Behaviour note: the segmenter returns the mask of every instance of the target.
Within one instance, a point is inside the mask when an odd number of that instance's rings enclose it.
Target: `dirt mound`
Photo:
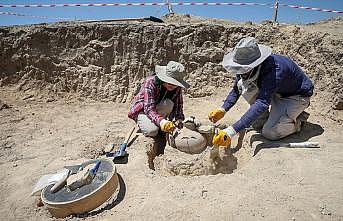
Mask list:
[[[154,161],[155,170],[160,174],[167,176],[173,176],[177,175],[186,176],[212,175],[220,173],[225,174],[229,174],[233,172],[237,167],[237,158],[232,154],[230,149],[210,149],[210,147],[205,151],[203,153],[191,155],[177,150],[168,146],[167,147],[164,154],[157,157]]]
[[[105,101],[129,102],[139,89],[142,79],[151,74],[155,64],[165,64],[170,60],[177,60],[184,64],[188,74],[187,79],[193,87],[185,93],[193,97],[200,97],[210,95],[219,87],[227,87],[231,85],[233,77],[222,68],[220,63],[224,54],[237,43],[239,39],[245,36],[255,36],[261,43],[269,45],[273,48],[274,52],[289,56],[295,60],[310,76],[315,84],[315,95],[312,106],[325,115],[342,121],[343,115],[334,109],[339,109],[343,91],[341,87],[343,79],[341,73],[343,49],[339,46],[343,45],[342,38],[338,38],[324,32],[308,32],[302,26],[281,24],[277,25],[267,21],[260,24],[226,22],[175,14],[166,18],[167,23],[161,24],[132,22],[82,23],[61,23],[41,25],[6,27],[0,27],[0,50],[2,51],[0,59],[0,86],[14,86],[23,96],[38,99],[53,99],[57,96],[64,97],[70,96]],[[335,26],[342,30],[343,22],[339,19],[333,21]],[[330,26],[330,20],[324,26]]]
[[[167,23],[170,24],[186,25],[201,24],[211,25],[212,24],[231,25],[247,25],[252,23],[250,22],[245,22],[247,23],[228,20],[212,18],[197,16],[189,14],[181,14],[171,13],[162,17],[162,20]]]
[[[335,17],[325,20],[314,23],[310,23],[302,27],[307,31],[310,32],[320,32],[325,33],[331,35],[331,37],[339,39],[342,39],[343,33],[342,25],[343,23],[343,17],[342,16],[338,17]]]

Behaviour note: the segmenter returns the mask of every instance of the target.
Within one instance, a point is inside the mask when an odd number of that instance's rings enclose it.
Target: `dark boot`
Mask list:
[[[154,165],[153,160],[155,159],[156,155],[156,154],[153,147],[154,146],[154,142],[152,138],[148,140],[150,141],[146,144],[146,152],[148,159],[148,167],[153,170],[154,170]]]
[[[156,153],[156,157],[157,156],[164,154],[164,150],[166,146],[166,134],[164,132],[160,131],[159,131],[158,135],[155,137],[154,138],[154,149]]]
[[[296,131],[299,132],[303,126],[304,126],[308,119],[310,115],[308,112],[304,111],[296,118],[295,126],[296,124]]]
[[[308,119],[310,115],[308,112],[304,111],[297,117],[297,121],[298,120],[302,122],[307,122]]]
[[[164,154],[164,150],[166,145],[166,134],[163,132],[159,131],[159,132],[156,137],[151,138],[151,143],[150,141],[147,145],[147,147],[148,165],[150,169],[154,170],[154,162],[153,162],[156,157],[162,154]]]

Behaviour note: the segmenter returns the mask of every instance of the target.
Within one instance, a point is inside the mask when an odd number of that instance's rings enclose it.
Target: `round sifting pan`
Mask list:
[[[80,214],[88,212],[98,207],[111,197],[119,186],[119,182],[118,177],[114,163],[110,160],[104,158],[102,159],[97,159],[101,161],[99,169],[91,183],[73,191],[69,191],[66,187],[64,187],[56,193],[51,193],[50,189],[51,189],[54,184],[48,186],[44,188],[41,194],[41,198],[43,202],[47,207],[49,211],[54,217],[61,218],[74,214]],[[81,165],[84,167],[89,164],[93,163],[97,160],[90,160]]]

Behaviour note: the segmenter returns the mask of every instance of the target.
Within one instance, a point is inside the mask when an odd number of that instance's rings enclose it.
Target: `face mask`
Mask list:
[[[259,66],[257,71],[256,71],[255,75],[250,78],[246,79],[241,78],[238,82],[237,85],[240,92],[244,99],[250,104],[251,104],[254,102],[259,91],[259,89],[257,85],[257,79],[260,73],[260,66]]]
[[[244,83],[248,85],[249,84],[256,81],[259,75],[260,70],[260,66],[259,65],[258,69],[254,75],[250,76],[247,78],[246,79],[242,78],[241,78]],[[250,75],[252,74],[254,73],[250,73]]]

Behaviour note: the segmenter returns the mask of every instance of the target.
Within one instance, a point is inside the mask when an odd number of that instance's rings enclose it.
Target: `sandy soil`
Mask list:
[[[153,64],[175,58],[188,65],[188,79],[194,86],[185,97],[185,114],[195,116],[205,123],[209,111],[221,104],[228,91],[228,83],[233,79],[219,64],[225,50],[233,46],[241,36],[252,35],[271,46],[276,52],[290,56],[302,66],[315,83],[315,94],[308,111],[311,115],[308,122],[300,133],[284,138],[284,142],[316,141],[320,143],[320,148],[266,148],[272,144],[252,130],[245,135],[242,149],[230,152],[230,173],[196,176],[172,176],[161,169],[154,171],[148,168],[146,151],[147,139],[140,135],[128,149],[129,154],[128,163],[115,165],[122,181],[117,199],[104,210],[81,216],[71,216],[64,220],[294,220],[343,220],[343,139],[340,134],[343,128],[342,65],[342,17],[304,26],[283,24],[275,25],[267,21],[262,24],[240,23],[189,16],[174,15],[166,19],[167,24],[157,25],[148,23],[116,24],[56,24],[9,27],[0,27],[0,46],[2,50],[0,62],[0,170],[0,220],[55,220],[45,207],[36,207],[38,197],[29,196],[35,184],[42,175],[56,172],[64,166],[77,164],[100,156],[102,149],[109,143],[120,144],[133,124],[127,117],[130,99],[139,88],[140,82],[149,72]],[[238,119],[248,106],[244,101],[240,101],[222,121],[229,124]],[[157,158],[159,162],[178,157],[174,149],[167,147],[165,155]],[[183,154],[183,160],[187,159],[187,155]]]
[[[237,169],[231,174],[221,174],[205,176],[163,176],[148,168],[145,150],[145,139],[140,135],[129,148],[129,163],[116,165],[118,172],[124,182],[113,208],[84,217],[68,217],[67,220],[85,219],[90,220],[265,220],[343,220],[343,192],[342,185],[343,152],[342,145],[343,139],[338,132],[342,130],[342,125],[324,118],[313,109],[309,108],[311,116],[303,131],[286,139],[286,141],[307,139],[320,142],[320,148],[311,149],[271,148],[260,148],[254,132],[250,132],[246,135],[244,147],[236,153],[238,160]],[[37,197],[31,197],[30,193],[38,178],[44,174],[55,172],[64,166],[84,161],[88,157],[95,157],[107,143],[120,143],[132,124],[126,117],[128,104],[89,102],[81,102],[76,100],[60,101],[45,103],[33,101],[20,101],[17,94],[9,88],[1,88],[0,95],[2,102],[10,107],[0,110],[1,138],[2,146],[0,167],[2,171],[0,184],[1,212],[1,220],[54,220],[45,208],[36,206]],[[185,115],[195,115],[205,122],[208,111],[220,104],[227,90],[223,89],[211,97],[193,99],[185,97]],[[225,118],[224,122],[231,122],[239,116],[247,106],[241,101]],[[240,156],[239,152],[250,153]]]

